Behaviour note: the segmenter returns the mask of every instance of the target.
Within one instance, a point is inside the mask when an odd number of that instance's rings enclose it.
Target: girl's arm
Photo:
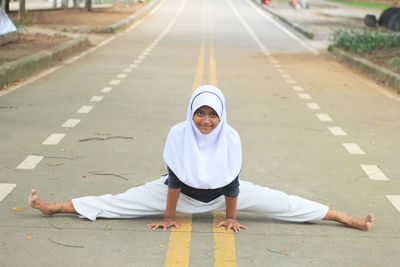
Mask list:
[[[231,229],[235,232],[240,232],[242,227],[244,229],[249,229],[245,226],[240,224],[239,223],[236,219],[236,215],[237,197],[229,197],[225,196],[226,208],[226,219],[220,222],[216,225],[216,227],[225,226],[227,231]]]
[[[179,188],[168,188],[167,201],[166,205],[166,209],[164,217],[161,221],[149,224],[148,228],[155,230],[159,228],[160,227],[162,227],[165,232],[169,227],[175,226],[175,228],[179,228],[179,225],[174,218],[175,216],[177,204],[179,197],[181,189]]]

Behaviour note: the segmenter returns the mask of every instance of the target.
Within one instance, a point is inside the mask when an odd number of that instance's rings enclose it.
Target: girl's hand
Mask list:
[[[242,227],[242,229],[248,229],[246,226],[239,224],[237,220],[232,218],[226,218],[226,219],[220,222],[216,225],[217,228],[225,225],[226,231],[229,231],[231,229],[235,232],[240,232]]]
[[[162,226],[163,230],[164,231],[168,230],[166,229],[173,226],[176,228],[178,228],[180,227],[176,220],[173,218],[163,218],[161,221],[149,224],[148,223],[148,228],[151,229],[155,230]]]

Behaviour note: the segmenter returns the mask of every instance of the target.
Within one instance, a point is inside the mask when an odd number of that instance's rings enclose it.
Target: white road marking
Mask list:
[[[333,135],[338,136],[347,136],[347,135],[342,128],[338,127],[328,127],[328,129]]]
[[[270,63],[272,64],[276,64],[280,62],[274,59],[270,59]],[[279,64],[278,66],[280,67]]]
[[[127,68],[123,70],[125,71],[124,72],[128,73],[133,71],[132,70],[131,68]]]
[[[127,77],[127,74],[125,73],[121,74],[118,74],[116,78],[119,79],[123,79]]]
[[[112,87],[104,87],[101,91],[101,92],[106,93],[110,92],[112,89]]]
[[[368,176],[371,180],[387,181],[389,180],[384,173],[380,170],[378,166],[374,165],[360,165],[363,170]]]
[[[120,80],[113,80],[108,84],[113,85],[118,85],[120,82]]]
[[[296,91],[303,91],[304,89],[300,86],[292,86],[292,88]]]
[[[142,55],[138,56],[138,59],[145,59],[146,57],[146,55]]]
[[[292,77],[288,74],[281,74],[281,77],[284,78],[290,78]]]
[[[103,97],[104,96],[93,96],[90,100],[90,102],[98,102],[102,101]]]
[[[0,201],[2,201],[16,186],[16,184],[12,184],[0,183]]]
[[[17,166],[16,169],[34,169],[39,162],[43,159],[43,156],[33,155],[29,155],[26,159]]]
[[[129,67],[132,68],[136,68],[137,66],[137,64],[130,64]]]
[[[149,47],[144,51],[151,52],[153,48],[153,47]]]
[[[286,79],[286,82],[290,84],[294,84],[297,82],[295,80],[291,79]]]
[[[136,59],[138,60],[134,60],[134,63],[137,64],[139,64],[143,61]]]
[[[43,145],[55,145],[59,143],[65,136],[65,134],[57,133],[53,133],[42,142]]]
[[[311,96],[309,94],[305,93],[299,93],[298,96],[302,99],[311,99]]]
[[[78,119],[68,119],[62,126],[62,127],[69,128],[73,128],[82,120]]]
[[[365,155],[365,153],[357,144],[353,143],[344,143],[342,144],[350,154],[352,154]]]
[[[142,51],[142,55],[147,56],[151,53],[148,51],[147,52],[147,48],[143,53]]]
[[[89,105],[85,105],[81,107],[77,112],[78,113],[89,113],[93,108],[94,107]]]
[[[285,72],[285,70],[281,69],[277,69],[278,72]]]
[[[386,196],[388,199],[393,205],[397,210],[398,211],[400,212],[400,195],[388,195]]]
[[[320,108],[318,104],[314,103],[306,103],[307,107],[312,110],[320,110]]]
[[[332,118],[327,114],[319,113],[315,115],[317,116],[319,120],[326,122],[329,122],[333,121]]]

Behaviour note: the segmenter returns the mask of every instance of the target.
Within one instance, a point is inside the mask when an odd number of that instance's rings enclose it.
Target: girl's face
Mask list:
[[[213,129],[215,129],[220,121],[218,114],[211,107],[207,106],[202,106],[196,110],[193,116],[193,120],[195,125],[199,129],[202,134],[206,134],[210,133]]]

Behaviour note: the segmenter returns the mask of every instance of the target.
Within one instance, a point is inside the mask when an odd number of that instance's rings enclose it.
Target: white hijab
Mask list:
[[[165,161],[168,166],[182,182],[192,187],[200,189],[213,189],[225,186],[232,182],[240,173],[242,165],[242,152],[240,138],[237,132],[230,126],[226,123],[226,112],[225,99],[221,91],[216,87],[209,85],[204,85],[197,88],[192,95],[188,108],[187,116],[187,120],[172,127],[167,138],[163,156]],[[196,126],[193,121],[194,112],[202,106],[208,106],[214,109],[217,113],[220,119],[219,125],[208,134],[202,134]]]

